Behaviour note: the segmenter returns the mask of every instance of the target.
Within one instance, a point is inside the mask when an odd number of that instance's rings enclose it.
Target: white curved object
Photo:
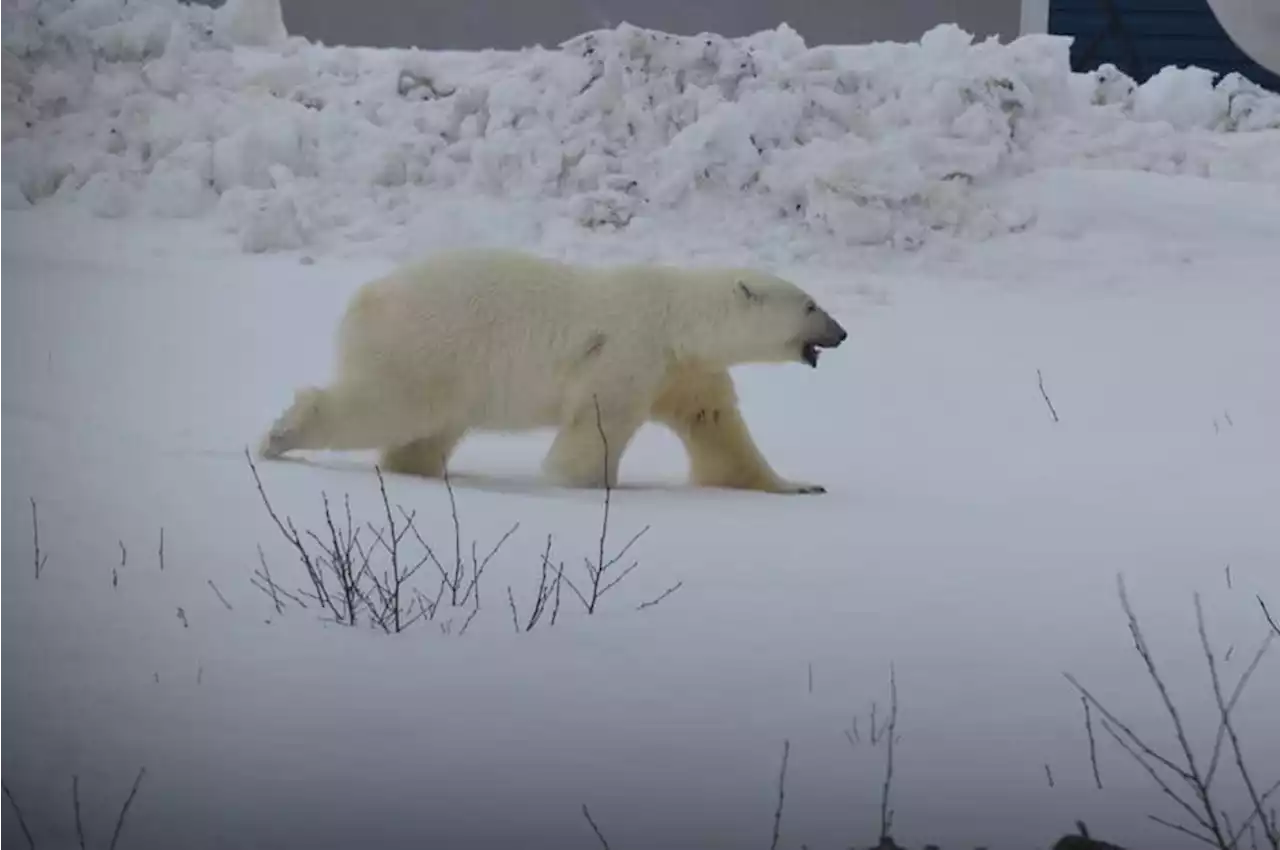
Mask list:
[[[246,46],[270,46],[283,42],[288,36],[283,20],[281,0],[229,0],[216,12],[215,26],[219,35],[231,44]]]
[[[1209,6],[1227,34],[1245,54],[1271,73],[1280,75],[1280,0],[1207,0]]]

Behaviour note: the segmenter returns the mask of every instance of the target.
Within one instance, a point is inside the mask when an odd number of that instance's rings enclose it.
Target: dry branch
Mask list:
[[[649,526],[642,527],[612,558],[606,559],[612,496],[612,487],[608,439],[604,429],[598,398],[593,397],[597,430],[602,443],[604,464],[604,485],[603,510],[596,561],[592,563],[590,559],[584,557],[584,564],[589,578],[588,592],[580,590],[573,582],[566,579],[571,589],[583,605],[588,614],[594,614],[602,596],[617,585],[638,566],[638,561],[633,562],[616,575],[611,574],[611,579],[605,584],[605,574],[619,563],[635,543],[649,530]]]
[[[895,669],[891,662],[890,667],[890,684],[891,706],[887,729],[887,742],[886,773],[882,789],[881,812],[881,827],[880,836],[881,840],[888,839],[891,835],[894,812],[889,806],[894,768],[894,749],[896,737],[898,706]]]
[[[41,552],[40,544],[38,512],[37,503],[34,498],[30,498],[32,518],[33,541],[34,547],[34,569],[35,579],[38,580],[47,561],[48,554]]]
[[[785,786],[787,766],[789,758],[790,745],[789,740],[784,740],[783,754],[779,777],[778,792],[778,801],[774,816],[771,849],[776,850],[780,837],[781,823],[785,798]]]
[[[585,802],[582,807],[583,814],[600,843],[605,850],[609,850],[609,845],[598,826],[592,817]]]
[[[381,522],[355,523],[348,494],[344,496],[340,513],[335,510],[327,494],[322,491],[323,528],[300,533],[290,517],[281,517],[270,501],[250,452],[244,452],[262,502],[282,537],[294,550],[311,586],[291,594],[275,579],[260,548],[260,565],[249,581],[269,598],[278,614],[284,611],[286,599],[303,608],[313,601],[338,623],[356,627],[362,620],[389,634],[401,632],[420,621],[435,621],[445,598],[451,608],[471,608],[457,634],[463,634],[480,610],[482,578],[488,566],[519,527],[516,522],[482,558],[473,541],[469,562],[464,558],[456,497],[446,474],[445,481],[449,494],[454,534],[455,562],[446,568],[418,528],[416,514],[391,501],[381,467],[375,467],[381,502]],[[430,563],[441,580],[437,590],[429,594],[415,585],[420,570]],[[455,633],[453,620],[440,628],[444,633]],[[420,553],[410,552],[414,540],[422,548]]]
[[[1275,635],[1280,636],[1280,626],[1272,616],[1265,603],[1259,595],[1257,600],[1263,612],[1264,616],[1272,631]]]
[[[666,590],[656,598],[639,604],[636,610],[642,610],[657,605],[678,590],[684,585],[682,579]],[[810,692],[812,692],[812,671],[810,668]]]
[[[1099,790],[1103,789],[1103,784],[1101,779],[1097,760],[1096,741],[1093,729],[1091,710],[1089,701],[1082,695],[1081,702],[1084,710],[1086,731],[1089,745],[1089,754],[1092,771],[1096,786]]]
[[[140,769],[128,795],[119,813],[111,840],[109,846],[109,850],[115,850],[118,841],[124,825],[127,814],[137,794],[140,785],[146,770],[145,766]]]
[[[1227,698],[1217,668],[1216,655],[1209,640],[1199,593],[1194,596],[1198,636],[1206,661],[1219,718],[1213,749],[1207,765],[1202,771],[1193,753],[1184,722],[1157,667],[1120,576],[1117,581],[1118,593],[1135,647],[1170,719],[1179,750],[1178,761],[1157,751],[1114,715],[1069,673],[1063,674],[1082,696],[1087,709],[1091,704],[1102,716],[1101,726],[1151,778],[1165,795],[1187,815],[1194,826],[1148,815],[1152,821],[1220,850],[1235,850],[1240,839],[1255,821],[1259,821],[1268,844],[1275,850],[1280,850],[1280,830],[1266,817],[1265,804],[1280,787],[1280,781],[1260,794],[1248,768],[1232,714],[1248,683],[1276,635],[1269,633]],[[1228,741],[1249,800],[1251,810],[1238,827],[1232,825],[1230,814],[1214,799],[1213,786],[1224,745]],[[1185,786],[1190,793],[1184,795],[1175,790],[1176,783]],[[1161,768],[1173,775],[1170,779],[1162,775]]]
[[[1055,408],[1045,388],[1042,374],[1040,369],[1036,369],[1039,390],[1046,405],[1052,417],[1054,423],[1058,423],[1060,420]]]
[[[74,818],[74,822],[79,846],[81,850],[85,850],[86,845],[86,841],[83,827],[79,794],[79,776],[73,773],[72,780],[72,797]]]
[[[290,517],[279,514],[271,503],[250,451],[246,447],[245,456],[261,500],[279,533],[295,552],[311,586],[291,594],[274,577],[259,546],[260,568],[254,570],[249,582],[270,599],[278,615],[284,611],[287,600],[303,608],[314,602],[338,623],[354,626],[362,619],[388,633],[399,632],[420,621],[437,622],[443,634],[464,634],[482,607],[482,578],[496,556],[521,525],[515,522],[482,557],[475,541],[470,544],[469,559],[465,557],[457,498],[447,470],[443,474],[454,534],[454,563],[444,564],[418,527],[415,513],[391,502],[382,470],[375,466],[382,506],[382,524],[365,522],[358,529],[352,515],[349,496],[344,497],[342,513],[336,517],[327,494],[321,491],[325,526],[319,531],[300,532]],[[619,570],[618,565],[649,527],[633,535],[612,557],[608,556],[612,491],[607,465],[608,445],[597,403],[597,427],[605,449],[606,469],[603,512],[595,562],[585,557],[586,583],[579,585],[566,575],[563,561],[552,563],[552,539],[549,535],[540,563],[537,589],[527,616],[522,619],[513,586],[507,586],[508,605],[517,631],[531,631],[539,622],[557,623],[564,585],[568,585],[589,615],[595,613],[602,598],[638,567],[638,560]],[[432,594],[411,583],[428,563],[434,567],[440,583]],[[459,628],[454,617],[439,618],[442,603],[453,609],[469,609]],[[654,599],[640,604],[638,610],[654,606],[684,586],[679,581]],[[421,555],[409,555],[412,540],[421,547]],[[389,562],[389,568],[377,564],[379,555]]]
[[[219,600],[227,610],[234,610],[233,607],[221,592],[212,579],[208,579],[207,582]]]
[[[26,840],[28,846],[31,850],[35,850],[35,843],[25,820],[24,813],[6,783],[0,783],[0,788],[13,809],[17,818],[21,830]]]

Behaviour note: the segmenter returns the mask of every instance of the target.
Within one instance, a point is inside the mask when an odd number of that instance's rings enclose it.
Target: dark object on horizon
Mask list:
[[[1202,67],[1222,75],[1236,71],[1258,85],[1280,93],[1280,77],[1268,71],[1243,52],[1223,28],[1206,0],[1050,0],[1047,30],[1050,34],[1074,36],[1070,54],[1073,71],[1089,71],[1109,62],[1140,84],[1167,65]]]
[[[1125,850],[1118,845],[1077,835],[1068,835],[1061,839],[1053,846],[1053,850]]]
[[[1064,836],[1053,846],[1052,850],[1125,850],[1125,848],[1106,842],[1096,840],[1090,837],[1087,827],[1083,821],[1077,821],[1079,834]]]

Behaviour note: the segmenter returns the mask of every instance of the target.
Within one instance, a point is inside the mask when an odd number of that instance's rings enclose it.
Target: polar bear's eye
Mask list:
[[[816,303],[811,300],[806,302],[805,311],[807,313],[812,313],[816,312],[817,308]]]

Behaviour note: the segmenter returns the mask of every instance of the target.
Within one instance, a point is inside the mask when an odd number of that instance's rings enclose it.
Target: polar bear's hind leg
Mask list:
[[[620,459],[644,420],[643,411],[635,409],[630,400],[602,401],[593,395],[584,405],[579,406],[559,430],[543,462],[543,471],[551,480],[563,486],[588,488],[616,487]]]
[[[447,429],[433,436],[420,438],[398,445],[382,449],[379,463],[384,471],[431,478],[443,477],[450,456],[466,434],[464,428]]]
[[[375,449],[408,444],[422,436],[436,431],[430,412],[408,402],[358,386],[340,385],[328,388],[308,388],[298,391],[292,404],[274,423],[260,445],[262,457],[273,458],[293,450],[328,450],[343,451]]]

